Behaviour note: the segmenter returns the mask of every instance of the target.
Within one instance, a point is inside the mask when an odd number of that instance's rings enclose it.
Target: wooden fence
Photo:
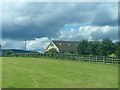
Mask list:
[[[87,55],[86,56],[84,55],[70,54],[64,54],[56,53],[52,54],[44,53],[45,54],[39,53],[15,53],[17,54],[13,54],[9,56],[18,57],[32,57],[41,58],[39,57],[52,58],[60,59],[63,60],[61,59],[75,60],[86,61],[90,62],[105,63],[120,64],[120,59],[118,59],[114,57],[99,56],[95,56]]]

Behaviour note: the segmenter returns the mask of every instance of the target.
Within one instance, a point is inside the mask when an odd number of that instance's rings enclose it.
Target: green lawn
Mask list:
[[[2,58],[0,58],[0,90],[2,87]]]
[[[3,58],[2,61],[2,74],[3,72],[2,78],[2,82],[3,88],[117,88],[118,86],[118,65],[108,64],[102,64],[86,62],[77,61],[67,60],[50,59],[40,58],[21,58],[23,57],[15,58],[11,58],[7,57],[9,58]]]

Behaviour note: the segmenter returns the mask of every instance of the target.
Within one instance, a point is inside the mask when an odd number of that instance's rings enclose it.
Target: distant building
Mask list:
[[[46,51],[44,52],[46,52],[54,48],[54,50],[55,48],[57,52],[60,53],[69,53],[74,54],[72,53],[77,53],[77,47],[79,42],[77,41],[51,41],[51,42],[46,49]]]

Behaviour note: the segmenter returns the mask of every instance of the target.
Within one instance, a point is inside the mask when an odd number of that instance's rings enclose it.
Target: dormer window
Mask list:
[[[60,42],[59,45],[62,45]]]
[[[76,43],[75,45],[77,46],[79,44]]]

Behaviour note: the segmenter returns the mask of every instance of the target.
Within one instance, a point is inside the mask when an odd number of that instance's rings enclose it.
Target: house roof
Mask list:
[[[57,47],[60,51],[63,50],[76,50],[77,48],[77,46],[79,42],[77,41],[52,41]]]

